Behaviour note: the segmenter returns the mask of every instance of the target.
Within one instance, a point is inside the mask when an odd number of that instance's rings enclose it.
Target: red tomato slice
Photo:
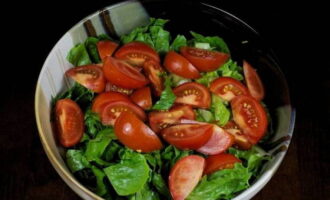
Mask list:
[[[264,109],[260,103],[252,97],[246,96],[238,96],[231,101],[231,105],[233,113],[233,118],[236,124],[238,125],[245,135],[247,135],[249,140],[252,144],[256,144],[264,135],[266,131],[268,123],[266,113]]]
[[[211,137],[207,143],[198,149],[197,150],[197,151],[206,155],[215,155],[223,152],[233,145],[234,141],[234,140],[233,136],[228,133],[221,128],[215,125],[213,127],[213,133]]]
[[[135,114],[142,120],[145,121],[146,117],[145,112],[139,107],[132,103],[125,101],[118,101],[114,102],[111,102],[107,104],[104,108],[101,113],[101,120],[104,125],[113,125],[116,123],[115,122],[122,112],[126,112],[125,111],[134,113]]]
[[[101,59],[103,63],[105,61],[105,57],[109,56],[113,56],[112,55],[116,49],[117,49],[118,45],[116,42],[108,41],[109,40],[105,40],[103,41],[99,41],[97,44],[98,51]]]
[[[213,126],[209,124],[178,124],[180,125],[176,125],[163,129],[161,133],[164,139],[165,140],[169,143],[180,149],[190,149],[195,150],[199,148],[205,144],[210,138],[213,132],[212,129]]]
[[[156,134],[146,125],[134,114],[130,112],[123,112],[116,121],[114,127],[115,133],[120,142],[126,146],[134,150],[144,152],[149,152],[161,149],[163,146],[160,140]]]
[[[234,121],[229,121],[223,128],[227,133],[231,134],[234,138],[234,146],[235,146],[240,149],[247,150],[251,148],[252,146],[252,145],[249,141],[247,136],[242,132]]]
[[[159,63],[160,59],[158,53],[152,48],[148,45],[144,43],[140,42],[130,42],[121,47],[115,54],[115,57],[121,59],[125,60],[131,64],[137,66],[141,66],[145,63],[144,62],[151,59]]]
[[[123,61],[110,57],[106,57],[105,62],[103,68],[104,74],[107,80],[113,84],[128,89],[133,89],[140,88],[144,86],[149,82],[141,72],[127,63]]]
[[[177,97],[175,103],[185,104],[190,105],[194,107],[205,108],[209,108],[211,103],[211,99],[210,94],[207,88],[203,85],[198,83],[193,82],[189,82],[181,85],[180,85],[172,90]]]
[[[133,90],[131,89],[122,88],[113,84],[109,82],[107,82],[105,88],[105,92],[107,92],[111,91],[120,93],[125,95],[129,95],[132,94]]]
[[[247,89],[243,84],[236,80],[232,78],[228,77],[222,77],[215,79],[210,85],[210,91],[219,96],[223,99],[227,101],[231,101],[234,97],[241,95],[249,95],[249,93]]]
[[[203,171],[205,167],[205,160],[203,157],[195,155],[189,155],[179,160],[170,171],[169,180],[169,187],[173,200],[184,200],[193,190],[197,185],[201,177],[202,177]]]
[[[240,160],[233,155],[231,154],[221,153],[223,154],[214,155],[210,156],[207,158],[206,159],[206,165],[205,169],[204,174],[211,174],[219,170],[225,169],[229,169],[233,168],[235,163],[241,162]]]
[[[99,94],[93,101],[92,107],[92,111],[96,113],[101,114],[101,113],[106,105],[111,102],[119,101],[123,101],[130,102],[129,97],[125,95],[117,92],[106,92]]]
[[[148,78],[152,84],[154,90],[156,95],[159,96],[160,96],[164,88],[164,83],[163,85],[164,79],[161,75],[161,74],[165,72],[163,68],[161,67],[159,63],[158,63],[153,60],[149,60],[145,62],[143,66],[144,70],[145,73]]]
[[[165,58],[164,63],[165,68],[170,72],[178,75],[185,78],[192,79],[196,79],[200,77],[200,74],[198,70],[184,57],[177,53],[173,51],[169,51],[171,52],[168,52]]]
[[[55,121],[57,129],[59,141],[63,147],[71,147],[75,145],[79,142],[83,135],[84,131],[84,116],[82,111],[76,102],[75,102],[70,99],[61,99],[56,102],[55,111]]]
[[[158,111],[150,112],[149,115],[149,121],[151,129],[157,133],[162,129],[174,124],[180,123],[181,118],[182,119],[188,119],[192,120],[195,119],[195,113],[193,109],[189,106],[183,105],[179,105],[174,107],[168,111]]]
[[[253,97],[259,101],[261,101],[264,97],[265,93],[264,89],[263,84],[259,76],[256,71],[248,62],[244,61],[243,62],[243,68],[244,74],[248,89],[252,97]]]
[[[130,97],[132,101],[142,108],[146,110],[150,109],[152,106],[152,101],[151,92],[149,87],[143,87],[145,88],[136,89]]]
[[[83,66],[80,66],[69,69],[65,74],[71,78],[85,87],[95,92],[100,93],[98,92],[103,92],[105,88],[105,81],[106,83],[103,73],[102,68],[96,65],[87,65]]]
[[[184,46],[180,48],[180,53],[192,63],[199,71],[204,72],[213,71],[217,69],[223,65],[229,59],[230,55],[225,53],[213,51],[197,48]]]

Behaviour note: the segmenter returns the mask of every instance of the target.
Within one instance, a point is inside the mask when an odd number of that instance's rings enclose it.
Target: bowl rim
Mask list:
[[[65,36],[69,32],[80,26],[85,21],[99,14],[100,12],[130,3],[140,1],[134,0],[127,0],[107,6],[92,13],[83,18],[62,35],[51,50],[48,55],[42,66],[42,68],[39,74],[36,86],[35,95],[35,114],[38,131],[41,142],[44,150],[49,160],[54,168],[60,176],[72,190],[82,198],[97,199],[102,200],[103,198],[99,196],[80,183],[79,181],[75,179],[72,173],[65,169],[56,157],[54,153],[50,147],[50,145],[43,132],[39,113],[39,97],[41,94],[41,88],[40,84],[41,76],[46,69],[45,65],[49,62],[50,58],[50,54],[56,49],[60,42]],[[233,198],[233,200],[241,198],[246,198],[250,199],[252,197],[262,189],[269,181],[276,172],[281,163],[285,156],[288,150],[279,153],[280,155],[274,160],[274,164],[257,179],[250,187],[243,191]],[[287,147],[290,147],[290,145],[295,125],[296,111],[292,104],[290,100],[290,94],[288,85],[287,80],[282,71],[279,67],[277,67],[283,77],[285,81],[285,85],[287,88],[289,96],[289,103],[288,105],[291,111],[290,115],[290,119],[288,133],[291,137],[286,143]],[[207,3],[200,2],[202,5],[210,7],[226,14],[242,23],[252,31],[258,35],[260,35],[256,30],[244,21],[229,12],[217,7]],[[273,60],[276,64],[278,66],[276,60]]]

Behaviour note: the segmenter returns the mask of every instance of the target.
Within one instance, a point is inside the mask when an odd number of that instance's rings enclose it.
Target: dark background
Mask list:
[[[278,57],[283,71],[288,79],[292,97],[293,105],[297,110],[297,117],[293,140],[286,157],[275,175],[265,188],[254,197],[255,200],[265,199],[270,200],[288,199],[292,200],[305,199],[330,199],[330,159],[329,155],[330,113],[330,78],[329,43],[327,6],[315,2],[301,3],[290,5],[286,2],[276,1],[241,1],[234,0],[228,1],[208,1],[232,13],[248,23],[258,31],[273,49]],[[7,61],[1,67],[2,71],[1,76],[2,94],[0,100],[0,153],[1,157],[0,172],[0,199],[49,199],[69,200],[80,199],[59,177],[48,160],[42,148],[39,138],[34,115],[34,93],[38,74],[47,55],[58,39],[72,26],[81,19],[91,13],[116,1],[93,0],[89,2],[75,1],[47,1],[20,3],[3,9],[11,12],[2,22],[2,49],[5,54],[2,59]]]

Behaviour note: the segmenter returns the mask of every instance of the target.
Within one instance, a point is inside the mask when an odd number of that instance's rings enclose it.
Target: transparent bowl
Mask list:
[[[64,159],[64,149],[56,143],[50,119],[51,103],[51,98],[71,86],[72,82],[64,76],[65,71],[73,67],[65,58],[70,49],[76,44],[83,41],[89,36],[98,35],[102,33],[107,33],[114,37],[130,32],[135,26],[147,24],[149,16],[170,19],[167,28],[174,37],[177,33],[188,35],[190,30],[207,35],[218,35],[224,38],[230,47],[233,59],[239,61],[246,59],[257,69],[265,85],[266,95],[264,101],[268,107],[274,121],[273,126],[276,133],[272,140],[275,141],[283,137],[288,138],[268,151],[274,154],[274,159],[265,164],[260,177],[254,181],[251,187],[237,195],[234,200],[250,199],[265,186],[274,174],[285,156],[293,132],[295,113],[290,103],[290,96],[286,80],[279,67],[275,55],[264,42],[256,31],[246,23],[229,13],[214,6],[197,2],[178,1],[174,7],[171,2],[163,1],[148,1],[144,2],[132,1],[126,1],[102,9],[86,17],[65,33],[50,52],[41,70],[36,88],[35,101],[35,113],[40,137],[45,151],[51,163],[63,180],[80,196],[85,199],[102,199],[77,181],[66,165]]]

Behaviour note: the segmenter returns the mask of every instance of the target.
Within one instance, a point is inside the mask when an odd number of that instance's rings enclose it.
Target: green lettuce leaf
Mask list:
[[[219,126],[223,126],[229,121],[231,114],[229,108],[226,107],[225,102],[225,101],[221,99],[221,98],[216,95],[215,96],[213,93],[212,98],[211,110],[214,115],[214,118],[217,123]]]
[[[230,59],[224,64],[224,65],[217,70],[220,76],[226,77],[230,77],[236,79],[240,81],[244,79],[243,72],[243,71],[242,67],[238,66],[237,63]]]
[[[233,198],[237,192],[241,191],[249,187],[249,180],[252,174],[240,163],[236,163],[233,169],[226,169],[220,170],[210,175],[203,177],[199,183],[189,195],[185,200],[210,200],[229,199]]]
[[[96,187],[94,192],[98,195],[101,196],[105,195],[107,192],[108,191],[106,186],[104,182],[105,175],[103,171],[94,166],[91,167],[91,168],[96,178]]]
[[[210,71],[212,72],[207,72],[202,74],[202,75],[203,76],[195,81],[206,86],[207,87],[209,87],[211,82],[220,76],[218,75],[217,71]]]
[[[191,35],[195,38],[190,42],[197,43],[208,43],[211,47],[212,48],[217,51],[223,52],[229,54],[231,54],[230,53],[229,49],[227,45],[222,38],[221,38],[217,36],[210,36],[206,37],[202,35],[192,31],[190,31]]]
[[[160,200],[160,198],[157,192],[153,191],[149,186],[148,184],[145,184],[141,190],[130,196],[129,197],[128,199],[131,200]]]
[[[196,117],[197,121],[206,122],[210,123],[211,122],[215,121],[215,119],[213,113],[211,111],[203,109],[197,109],[196,112],[197,116]]]
[[[101,124],[100,118],[98,114],[91,111],[93,110],[89,109],[85,112],[85,114],[84,118],[85,124],[86,129],[85,130],[90,136],[95,137],[98,132],[106,128],[102,123]]]
[[[92,63],[88,53],[84,44],[78,44],[70,50],[66,58],[72,65],[76,66],[80,66],[90,64]]]
[[[182,84],[187,82],[191,82],[191,79],[187,79],[172,73],[169,75],[169,79],[170,77],[172,87],[176,87]]]
[[[99,41],[99,39],[94,37],[88,37],[85,42],[85,46],[92,62],[95,63],[100,63],[101,61],[100,57],[99,56],[97,45],[97,44]]]
[[[162,92],[160,97],[160,101],[159,99],[152,108],[152,109],[157,110],[168,110],[173,104],[176,98],[176,97],[172,90],[171,85],[172,85],[171,81],[169,77],[166,77],[165,80],[165,84],[164,82],[165,88]]]
[[[83,169],[91,167],[90,166],[90,165],[86,158],[81,150],[69,149],[66,153],[66,162],[71,172],[74,173]]]
[[[186,40],[185,36],[181,35],[177,35],[176,38],[175,38],[170,46],[170,50],[179,51],[180,49],[180,47],[185,46],[187,46],[187,38]]]
[[[111,166],[104,169],[104,171],[111,183],[113,187],[117,194],[121,196],[125,196],[133,194],[140,191],[144,186],[147,182],[149,175],[150,170],[146,160],[142,154],[131,152],[132,153],[127,153],[119,163]]]

